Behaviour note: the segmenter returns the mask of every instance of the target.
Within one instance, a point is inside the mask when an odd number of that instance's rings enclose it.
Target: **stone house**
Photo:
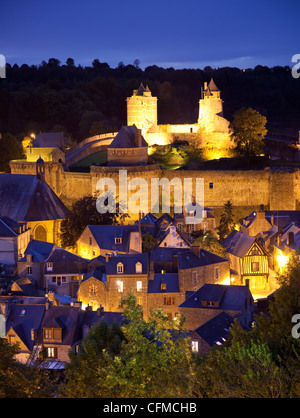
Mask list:
[[[175,213],[174,216],[175,223],[177,230],[181,233],[190,234],[197,231],[202,231],[205,233],[208,231],[214,232],[216,227],[216,223],[214,214],[214,210],[211,208],[204,208],[202,212],[202,221],[199,223],[190,223],[186,220],[189,216],[188,213],[184,210],[180,213]]]
[[[161,307],[166,314],[167,314],[169,319],[174,319],[178,317],[179,311],[178,307],[181,303],[182,299],[181,293],[179,287],[179,278],[178,273],[169,273],[157,274],[157,273],[153,275],[153,279],[150,278],[148,282],[148,309],[147,316],[150,316],[151,309],[156,310]]]
[[[30,230],[27,226],[27,222],[17,222],[7,217],[0,217],[0,264],[11,265],[16,265],[19,258],[23,256],[26,248],[30,240]]]
[[[83,258],[57,246],[45,261],[44,272],[44,285],[46,289],[46,292],[51,291],[60,295],[68,295],[72,297],[76,297],[80,282],[84,274],[88,271],[89,265],[89,260]]]
[[[254,308],[254,303],[252,295],[249,288],[249,284],[247,281],[245,286],[231,285],[205,284],[187,298],[179,307],[180,313],[186,314],[187,320],[185,325],[188,330],[194,331],[209,320],[217,316],[222,312],[225,312],[233,318],[237,317],[241,325],[246,328],[250,326],[253,320]]]
[[[77,292],[77,300],[81,302],[82,308],[91,307],[94,312],[100,307],[107,308],[109,303],[108,296],[108,290],[106,280],[106,275],[102,268],[97,267],[84,274]]]
[[[177,259],[179,276],[179,285],[182,292],[191,291],[195,291],[203,285],[207,283],[214,284],[229,283],[230,273],[230,265],[229,260],[203,249],[198,246],[192,246],[190,251],[185,251],[178,253]]]
[[[5,329],[6,327],[5,336],[10,344],[19,343],[19,348],[16,357],[16,359],[22,363],[27,363],[34,348],[37,336],[37,332],[40,326],[45,310],[45,304],[35,304],[9,303],[2,302],[0,305],[8,311],[5,314]]]
[[[76,251],[79,256],[90,259],[100,256],[104,257],[108,254],[118,253],[119,254],[128,254],[142,251],[142,243],[141,232],[138,225],[88,225],[84,230],[78,239],[76,245]]]
[[[190,333],[191,344],[192,346],[192,351],[200,355],[207,354],[210,350],[215,344],[219,345],[223,345],[226,340],[229,330],[230,326],[234,323],[233,317],[225,312],[221,312],[216,316],[209,320],[205,323]]]
[[[45,242],[37,240],[31,240],[28,245],[24,252],[24,256],[20,259],[19,259],[17,264],[18,270],[18,274],[19,278],[28,277],[36,289],[40,289],[44,287],[44,268],[45,262],[52,252],[56,247],[56,244]]]

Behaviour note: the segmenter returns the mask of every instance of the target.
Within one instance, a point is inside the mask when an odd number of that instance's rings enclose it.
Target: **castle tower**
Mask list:
[[[211,132],[228,132],[228,126],[229,124],[227,120],[223,118],[223,102],[220,96],[220,91],[213,80],[212,78],[209,84],[204,83],[204,89],[201,88],[201,98],[199,101],[199,113],[198,124],[202,125],[206,131]]]
[[[157,98],[152,96],[151,92],[148,86],[145,88],[141,82],[139,89],[133,91],[133,95],[127,99],[127,126],[135,125],[137,128],[142,130],[142,136],[146,133],[150,127],[157,124]]]

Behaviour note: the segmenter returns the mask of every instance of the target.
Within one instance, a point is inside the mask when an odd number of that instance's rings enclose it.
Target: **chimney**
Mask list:
[[[45,304],[46,311],[48,311],[50,307],[50,304],[48,300],[47,300]]]
[[[109,255],[107,252],[105,255],[105,262],[108,262],[109,260]]]
[[[101,304],[100,306],[97,310],[97,316],[100,317],[101,317],[101,316],[104,311],[104,308]]]
[[[294,234],[293,232],[289,232],[287,238],[287,245],[289,246],[294,244],[295,243],[294,238]]]
[[[204,82],[204,90],[208,89],[207,88],[207,82]]]
[[[193,244],[190,248],[191,252],[199,258],[200,258],[201,247],[199,246],[193,246]]]
[[[138,129],[137,127],[135,134],[135,141],[137,146],[140,147],[142,146],[142,138],[141,129]]]
[[[5,319],[7,319],[10,312],[10,303],[7,301],[1,301],[0,304],[0,314],[2,314],[3,315]]]

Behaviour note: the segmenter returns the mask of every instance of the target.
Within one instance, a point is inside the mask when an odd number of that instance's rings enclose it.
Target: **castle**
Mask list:
[[[159,125],[157,121],[157,98],[153,97],[148,87],[140,86],[127,101],[127,126],[122,128],[118,133],[100,135],[85,139],[69,150],[57,143],[53,145],[48,134],[44,134],[49,141],[41,141],[28,145],[25,149],[27,160],[15,160],[10,162],[11,174],[35,174],[37,158],[41,157],[45,164],[45,180],[62,201],[68,206],[80,198],[97,192],[97,183],[99,179],[110,178],[116,182],[117,186],[116,192],[119,196],[118,182],[120,169],[127,168],[127,182],[137,177],[146,180],[148,187],[148,195],[151,196],[151,178],[181,179],[182,183],[185,178],[204,178],[204,202],[206,207],[221,208],[230,199],[235,207],[244,208],[247,212],[249,207],[258,208],[262,204],[271,210],[295,210],[300,199],[300,178],[298,169],[285,171],[259,170],[248,171],[229,170],[225,171],[209,170],[167,170],[154,163],[147,155],[147,150],[156,144],[168,144],[176,138],[192,141],[196,139],[198,144],[204,151],[212,153],[212,158],[218,158],[233,148],[229,130],[229,123],[223,116],[223,105],[220,91],[212,79],[209,84],[204,85],[199,102],[199,115],[197,123],[180,125]],[[87,172],[70,170],[70,165],[100,150],[106,150],[108,157],[107,163],[101,164],[92,164]]]
[[[204,88],[201,88],[201,97],[199,101],[199,110],[197,123],[191,124],[162,125],[158,124],[157,107],[157,98],[153,97],[149,88],[141,83],[139,89],[133,91],[133,95],[127,99],[127,126],[134,125],[141,130],[143,135],[149,146],[170,144],[176,139],[196,142],[197,146],[205,150],[207,159],[219,158],[230,155],[230,151],[234,150],[234,144],[230,137],[229,123],[223,116],[223,102],[221,98],[221,92],[212,78],[210,83],[204,82]]]

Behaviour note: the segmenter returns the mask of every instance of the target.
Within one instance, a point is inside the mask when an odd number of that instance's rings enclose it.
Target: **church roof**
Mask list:
[[[139,147],[137,144],[136,139],[136,135],[138,130],[136,126],[132,125],[133,126],[123,126],[118,133],[114,139],[108,147],[109,148],[135,148]],[[141,138],[141,147],[148,147],[148,145],[142,135]]]
[[[34,175],[10,174],[0,174],[0,216],[6,216],[16,221],[36,221],[62,219],[67,215],[68,210],[58,197],[49,186],[46,182],[41,181]]]

